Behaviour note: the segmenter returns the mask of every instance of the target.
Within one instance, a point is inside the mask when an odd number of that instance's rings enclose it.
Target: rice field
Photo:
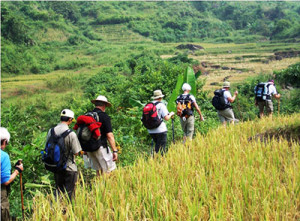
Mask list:
[[[295,141],[288,141],[283,137],[256,139],[257,135],[270,131],[279,131],[283,128],[292,126],[299,129],[300,123],[300,114],[289,116],[263,119],[220,128],[211,131],[205,136],[198,134],[192,142],[186,145],[179,143],[172,146],[164,159],[158,156],[152,158],[140,159],[132,166],[118,169],[110,175],[95,180],[91,183],[85,183],[82,175],[76,190],[76,200],[71,204],[67,204],[65,200],[55,201],[51,195],[37,194],[34,199],[32,220],[300,220],[300,145]],[[67,213],[62,213],[63,208]]]

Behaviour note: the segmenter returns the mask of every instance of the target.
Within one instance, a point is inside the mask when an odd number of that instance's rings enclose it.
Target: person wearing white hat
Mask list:
[[[68,158],[66,165],[66,169],[62,171],[54,173],[54,177],[56,185],[57,192],[56,193],[58,196],[62,191],[62,193],[66,192],[71,201],[74,196],[75,191],[75,187],[78,177],[77,166],[75,160],[75,156],[79,155],[82,149],[78,139],[76,133],[72,131],[65,136],[64,141],[66,150],[65,154]],[[55,136],[62,136],[65,132],[69,130],[69,127],[74,120],[74,112],[69,109],[65,109],[61,111],[60,118],[60,122],[57,126],[53,128]],[[48,133],[46,142],[47,144],[51,137],[51,133],[52,129],[50,129]]]
[[[0,127],[1,148],[1,220],[3,221],[10,220],[8,192],[9,186],[17,176],[19,173],[23,171],[23,165],[20,161],[20,164],[15,166],[15,170],[12,174],[11,171],[11,162],[9,156],[4,150],[8,144],[10,140],[10,134],[6,128],[2,127]]]
[[[96,141],[99,147],[96,151],[90,152],[86,152],[91,162],[91,166],[96,172],[99,177],[100,174],[107,173],[111,172],[117,168],[115,162],[118,158],[118,151],[116,147],[115,141],[110,118],[105,111],[107,107],[111,107],[111,104],[105,96],[99,95],[97,98],[91,101],[95,106],[93,112],[97,113],[99,117],[99,120],[102,124],[100,128],[101,135],[100,139]],[[110,146],[113,152],[109,149],[108,142]]]
[[[224,82],[223,83],[223,89],[221,89],[225,92],[223,94],[225,102],[225,105],[227,105],[226,109],[222,110],[217,110],[219,119],[223,125],[226,125],[226,122],[233,123],[238,123],[238,120],[235,118],[234,113],[232,109],[231,102],[232,104],[235,100],[238,94],[238,91],[235,91],[234,96],[232,96],[229,90],[230,88],[230,82],[226,81]]]
[[[177,113],[180,117],[181,126],[184,134],[183,141],[185,144],[187,136],[191,141],[194,133],[194,120],[195,122],[194,113],[194,107],[198,113],[200,117],[201,122],[202,121],[204,120],[203,116],[194,96],[190,94],[191,88],[191,87],[188,83],[184,83],[182,87],[183,93],[184,94],[179,95],[176,100],[177,108]]]
[[[162,156],[165,152],[166,154],[167,134],[167,127],[165,123],[163,120],[167,121],[171,119],[171,118],[174,114],[174,112],[170,112],[168,111],[166,106],[162,101],[162,100],[164,96],[161,90],[155,90],[153,93],[153,98],[152,96],[153,101],[150,103],[152,103],[156,106],[157,112],[158,117],[161,121],[160,125],[156,128],[152,129],[148,129],[148,131],[153,140],[155,144],[155,152],[157,153],[161,153]]]

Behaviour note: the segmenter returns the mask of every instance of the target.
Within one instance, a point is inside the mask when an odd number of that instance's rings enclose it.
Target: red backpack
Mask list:
[[[144,126],[148,129],[154,129],[158,127],[159,127],[162,122],[162,121],[158,116],[156,105],[162,102],[158,102],[154,103],[150,102],[151,103],[147,103],[143,109],[143,114],[141,120],[142,121]]]

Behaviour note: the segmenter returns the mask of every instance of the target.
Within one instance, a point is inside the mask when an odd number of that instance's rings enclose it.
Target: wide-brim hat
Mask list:
[[[153,97],[151,98],[155,100],[161,98],[162,98],[166,95],[163,95],[161,90],[156,90],[153,92]]]
[[[104,96],[100,95],[95,99],[90,101],[94,104],[95,104],[95,102],[99,101],[105,103],[106,105],[106,106],[110,107],[113,105],[109,102],[108,102],[107,98]]]
[[[226,81],[224,82],[223,83],[223,88],[230,88],[230,82]]]

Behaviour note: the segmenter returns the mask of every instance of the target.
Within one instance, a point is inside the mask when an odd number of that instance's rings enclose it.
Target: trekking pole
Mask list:
[[[238,110],[241,118],[243,121],[243,117],[240,109],[240,103],[238,97],[236,97],[237,101]]]
[[[24,203],[23,192],[22,177],[22,170],[20,173],[20,184],[21,198],[22,212],[22,216],[23,220],[25,220],[24,209],[25,211],[24,207]],[[22,160],[18,160],[18,163],[17,161],[16,165],[20,165],[22,162]]]
[[[154,145],[154,140],[152,138],[151,147],[151,151],[150,153],[153,157],[154,155],[153,147]]]
[[[25,211],[24,206],[23,192],[22,181],[22,173],[20,173],[20,182],[21,196],[22,211],[22,216],[24,221],[25,220],[24,209]]]
[[[278,100],[278,115],[280,115],[280,97]]]
[[[174,129],[174,117],[172,117],[172,130],[173,140],[173,144],[175,144],[175,140]]]

